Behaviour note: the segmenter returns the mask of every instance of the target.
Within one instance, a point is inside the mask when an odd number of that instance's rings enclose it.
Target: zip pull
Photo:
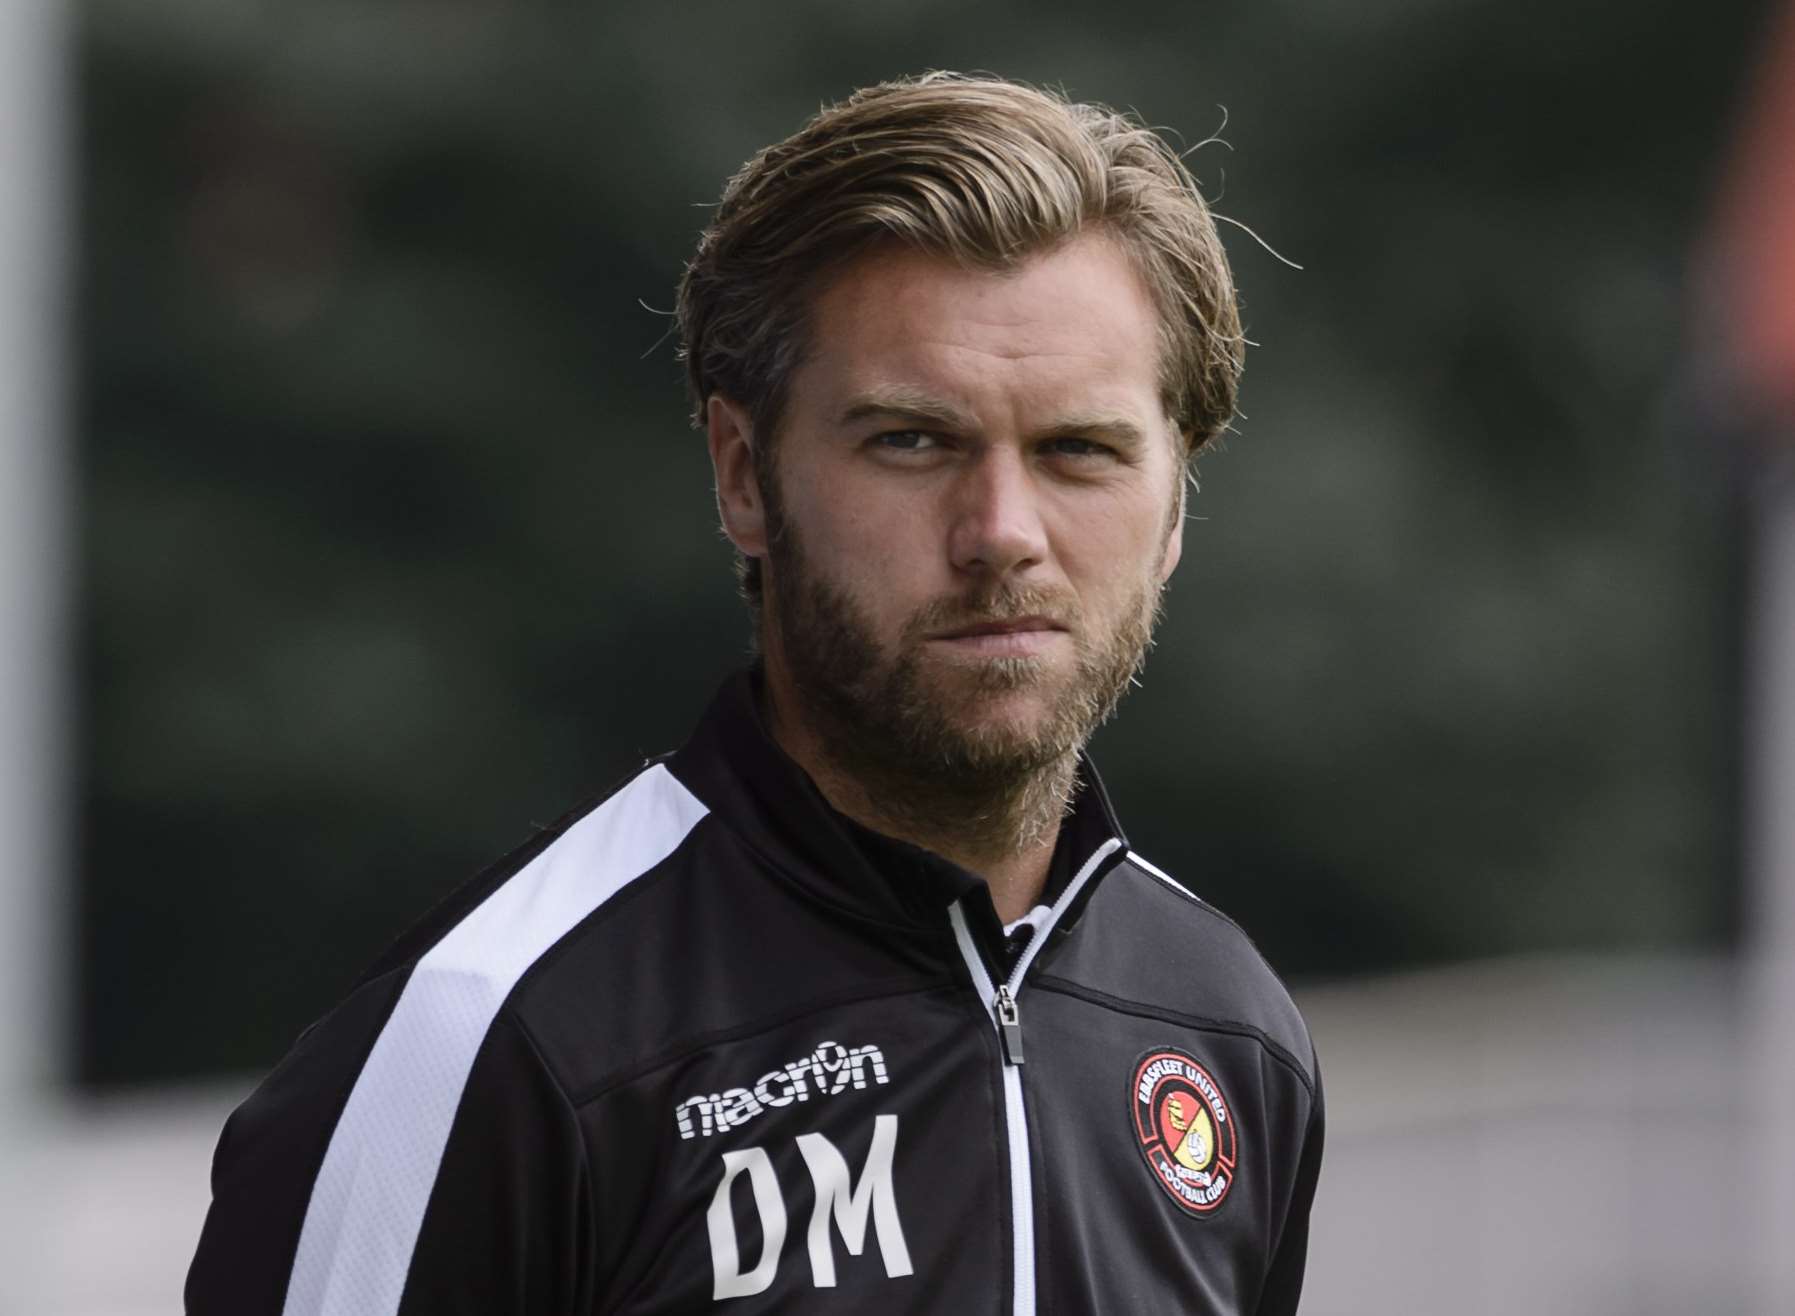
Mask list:
[[[997,987],[994,1002],[994,1010],[998,1024],[1001,1044],[1005,1062],[1012,1066],[1020,1066],[1024,1060],[1018,1007],[1008,985],[1004,984]]]

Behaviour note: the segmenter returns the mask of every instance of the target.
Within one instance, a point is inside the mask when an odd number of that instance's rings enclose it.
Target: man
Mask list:
[[[936,75],[863,91],[752,160],[731,183],[683,281],[679,314],[698,417],[708,436],[723,527],[738,550],[762,659],[727,685],[686,746],[503,862],[407,936],[296,1048],[226,1126],[214,1170],[215,1200],[186,1291],[192,1313],[481,1313],[814,1312],[1291,1313],[1296,1308],[1323,1129],[1315,1054],[1289,997],[1238,929],[1128,848],[1082,747],[1141,666],[1164,583],[1181,555],[1184,463],[1231,418],[1242,341],[1228,272],[1209,214],[1175,154],[1131,120],[1008,83]]]

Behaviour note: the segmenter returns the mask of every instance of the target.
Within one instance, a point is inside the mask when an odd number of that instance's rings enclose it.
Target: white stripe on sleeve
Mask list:
[[[313,1184],[282,1316],[389,1316],[397,1311],[427,1203],[472,1063],[497,1012],[521,976],[548,949],[608,899],[670,855],[707,811],[665,767],[656,764],[574,825],[472,910],[419,961],[358,1076]]]

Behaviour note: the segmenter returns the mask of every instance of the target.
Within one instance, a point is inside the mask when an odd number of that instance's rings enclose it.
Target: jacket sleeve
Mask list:
[[[1293,1316],[1297,1311],[1305,1272],[1311,1210],[1317,1186],[1322,1158],[1325,1125],[1324,1102],[1319,1072],[1316,1067],[1314,1098],[1298,1164],[1296,1179],[1277,1246],[1267,1273],[1256,1312],[1257,1316]]]
[[[504,1010],[492,1020],[453,1106],[446,1136],[420,1158],[415,1130],[428,1122],[428,1049],[416,1057],[421,1076],[415,1093],[351,1120],[342,1116],[361,1063],[343,1075],[341,1033],[358,1031],[339,1012],[315,1029],[226,1126],[214,1161],[212,1205],[186,1285],[188,1316],[321,1316],[325,1313],[463,1316],[550,1316],[582,1310],[592,1286],[587,1269],[590,1201],[583,1139],[575,1113],[522,1026]]]

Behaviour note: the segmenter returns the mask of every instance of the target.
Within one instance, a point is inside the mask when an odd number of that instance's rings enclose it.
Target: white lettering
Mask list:
[[[1229,1180],[1225,1174],[1194,1174],[1163,1160],[1157,1163],[1156,1167],[1164,1183],[1183,1199],[1194,1206],[1206,1207],[1219,1200],[1228,1189]]]
[[[832,1287],[837,1283],[830,1232],[831,1220],[839,1230],[849,1254],[857,1256],[863,1252],[869,1209],[887,1275],[895,1278],[913,1273],[896,1205],[892,1173],[898,1116],[884,1113],[876,1118],[873,1139],[857,1186],[851,1186],[847,1164],[833,1144],[823,1134],[803,1134],[796,1141],[812,1177],[816,1195],[807,1238],[815,1287]]]
[[[763,1109],[750,1091],[742,1088],[732,1088],[722,1094],[721,1101],[728,1104],[719,1110],[719,1122],[731,1127],[739,1127],[761,1113]]]
[[[759,1294],[771,1286],[785,1240],[787,1221],[785,1207],[769,1156],[759,1147],[723,1153],[724,1173],[706,1214],[713,1261],[713,1300]],[[752,1271],[742,1272],[731,1195],[732,1182],[745,1170],[749,1173],[753,1197],[760,1218],[763,1242],[760,1259]]]
[[[691,1114],[692,1109],[697,1109],[700,1121],[699,1128],[706,1138],[713,1132],[713,1121],[722,1100],[717,1094],[692,1096],[676,1108],[676,1117],[681,1138],[689,1139],[695,1136]]]
[[[812,1070],[812,1062],[810,1057],[806,1057],[789,1064],[786,1070],[798,1101],[804,1102],[810,1099],[810,1087],[806,1081]]]
[[[782,1107],[791,1103],[794,1098],[794,1091],[788,1071],[782,1069],[772,1071],[762,1076],[756,1083],[753,1089],[754,1098],[764,1106]],[[769,1085],[784,1082],[784,1090],[775,1095]]]
[[[851,1077],[851,1071],[848,1067],[848,1051],[838,1043],[830,1041],[820,1044],[812,1056],[821,1091],[834,1095],[844,1089]],[[824,1087],[825,1075],[832,1076],[828,1086]]]
[[[857,1090],[867,1086],[865,1071],[866,1064],[870,1063],[875,1084],[884,1084],[888,1082],[888,1076],[883,1055],[879,1048],[871,1044],[851,1049],[849,1059],[852,1066],[853,1085]]]
[[[694,1094],[675,1107],[676,1124],[681,1139],[712,1136],[743,1125],[770,1109],[809,1101],[812,1095],[836,1095],[850,1087],[857,1089],[890,1083],[886,1061],[880,1048],[872,1044],[849,1048],[832,1041],[822,1042],[813,1053],[764,1074],[750,1088],[731,1088],[721,1093]]]
[[[1163,1059],[1154,1061],[1142,1071],[1137,1086],[1137,1100],[1143,1105],[1150,1105],[1161,1079],[1169,1076],[1187,1081],[1196,1088],[1212,1111],[1218,1123],[1226,1123],[1228,1119],[1225,1102],[1219,1091],[1205,1073],[1184,1061]]]

